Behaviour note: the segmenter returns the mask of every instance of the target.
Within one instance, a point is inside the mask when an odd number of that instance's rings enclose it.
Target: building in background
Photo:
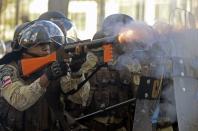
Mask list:
[[[104,18],[109,15],[115,13],[123,13],[127,14],[131,16],[136,20],[144,21],[152,26],[156,21],[163,21],[168,23],[171,22],[175,22],[182,21],[182,24],[188,25],[192,25],[194,23],[198,27],[198,0],[0,0],[1,7],[0,10],[0,39],[7,40],[11,39],[16,25],[26,21],[30,21],[35,19],[42,13],[48,10],[60,10],[64,13],[75,23],[78,30],[79,35],[80,39],[90,39],[94,34],[100,26]],[[184,18],[185,14],[185,10],[191,12],[192,15]],[[177,8],[183,9],[179,13],[174,10]],[[53,3],[48,8],[48,4],[49,2]],[[57,4],[54,7],[54,1]]]
[[[71,1],[69,5],[69,11],[68,18],[70,18],[74,22],[77,28],[78,32],[78,37],[81,39],[87,39],[91,38],[96,31],[97,29],[97,5],[96,1]]]
[[[46,12],[48,9],[48,0],[1,0],[0,1],[2,1],[2,7],[0,11],[0,39],[7,40],[11,40],[13,36],[14,31],[17,25],[23,23],[23,22],[27,22],[36,19],[40,14],[41,13]]]

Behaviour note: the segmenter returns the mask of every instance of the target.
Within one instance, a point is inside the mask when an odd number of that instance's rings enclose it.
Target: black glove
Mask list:
[[[82,54],[72,56],[72,60],[70,64],[70,68],[72,72],[76,72],[80,69],[82,65],[86,60],[86,54],[84,53]]]
[[[67,74],[69,68],[67,64],[63,62],[61,62],[55,61],[57,62],[53,62],[45,71],[46,77],[47,75],[48,80],[54,80],[66,74]]]

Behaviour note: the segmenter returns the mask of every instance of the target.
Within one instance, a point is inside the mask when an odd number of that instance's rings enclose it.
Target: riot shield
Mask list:
[[[195,131],[197,128],[198,116],[198,112],[196,110],[198,106],[198,103],[196,103],[198,95],[197,91],[198,61],[198,43],[198,30],[194,28],[193,16],[189,13],[184,10],[180,13],[178,12],[173,15],[172,25],[169,25],[169,28],[165,27],[163,31],[161,32],[165,34],[156,33],[154,29],[147,25],[142,23],[134,22],[128,27],[133,30],[134,37],[130,43],[124,44],[125,48],[122,48],[124,52],[116,62],[120,65],[118,69],[126,67],[129,67],[135,63],[139,63],[141,66],[141,77],[140,84],[138,89],[133,126],[133,131],[141,131],[143,130],[152,131],[156,129],[153,126],[158,124],[159,119],[158,117],[154,118],[156,112],[163,110],[163,108],[159,109],[161,95],[164,95],[162,89],[167,86],[170,89],[172,89],[171,94],[167,93],[166,98],[171,97],[168,95],[171,95],[173,101],[169,102],[172,104],[172,110],[168,111],[171,119],[166,121],[170,123],[178,121],[179,131]],[[167,85],[163,83],[169,81]],[[167,106],[162,106],[165,108]]]
[[[171,49],[171,51],[167,51],[165,50],[165,54],[161,58],[163,62],[159,61],[155,61],[156,56],[152,57],[148,63],[152,65],[153,61],[157,67],[153,68],[153,72],[160,74],[165,77],[172,80],[172,86],[174,90],[175,106],[176,113],[179,131],[197,131],[198,127],[198,110],[197,112],[198,104],[198,79],[197,81],[198,73],[198,30],[194,28],[194,23],[192,14],[189,13],[184,10],[180,12],[176,12],[173,16],[172,20],[169,20],[172,22],[171,28],[164,38],[168,40],[162,46],[164,49]],[[152,92],[159,91],[161,90],[161,86],[154,86],[157,84],[147,84],[151,82],[145,82],[141,81],[143,84],[139,86],[139,96],[136,102],[136,106],[133,127],[133,131],[141,131],[146,129],[148,131],[154,131],[152,118],[157,107],[159,100],[157,97],[155,100],[155,95],[153,96]],[[159,75],[153,75],[153,73],[150,73],[145,76],[153,76],[159,80]],[[164,70],[159,73],[158,71],[159,69]],[[146,81],[152,81],[148,77]],[[158,94],[160,97],[160,92]],[[148,66],[151,68],[152,66]],[[141,74],[144,76],[145,74]]]
[[[172,39],[171,37],[173,47],[172,51],[173,69],[172,80],[173,78],[173,85],[175,94],[176,108],[179,131],[196,131],[198,128],[198,110],[197,112],[198,104],[197,100],[198,94],[198,79],[197,81],[198,73],[197,75],[198,68],[197,57],[198,59],[198,54],[197,50],[198,46],[197,41],[198,43],[198,30],[196,29],[195,28],[195,24],[193,15],[189,12],[184,10],[179,9],[177,12],[178,15],[176,15],[169,20],[174,21],[176,21],[177,18],[178,22],[177,23],[184,23],[182,29],[178,30],[172,34]],[[178,19],[178,16],[181,18],[183,15],[183,21],[182,19]],[[177,26],[177,24],[173,27]]]
[[[133,131],[142,131],[146,129],[148,131],[152,131],[154,130],[152,122],[152,117],[155,111],[157,105],[159,101],[157,100],[158,96],[159,87],[160,83],[161,82],[153,77],[141,77],[140,84],[138,91],[136,103],[135,113],[133,125]]]
[[[198,74],[197,73],[198,67],[197,63],[198,53],[196,49],[198,48],[197,41],[198,43],[198,30],[194,29],[187,29],[183,31],[178,35],[173,35],[173,42],[177,50],[174,51],[173,68],[173,82],[175,92],[176,108],[179,131],[197,131],[198,127],[198,110],[197,112],[198,104],[197,100],[198,96],[198,82],[197,78]]]
[[[164,75],[167,79],[167,77],[173,81],[173,86],[176,106],[177,122],[178,120],[179,131],[196,131],[198,128],[198,114],[197,110],[198,106],[198,82],[197,78],[198,74],[198,51],[195,50],[198,48],[197,42],[198,40],[198,30],[192,29],[187,29],[189,30],[184,30],[180,32],[173,33],[171,38],[170,43],[172,47],[172,54],[163,58],[165,62],[159,64],[157,60],[157,65],[159,67],[154,69],[156,73],[158,69],[166,69]],[[139,87],[138,97],[136,103],[135,115],[134,120],[133,127],[133,131],[141,131],[146,128],[149,131],[154,131],[153,126],[152,117],[157,107],[159,101],[158,96],[159,98],[161,88],[159,78],[157,74],[153,75],[150,71],[149,76],[153,76],[152,78],[146,77],[142,77],[141,83]],[[156,76],[156,80],[154,79]],[[164,68],[158,68],[160,67]]]

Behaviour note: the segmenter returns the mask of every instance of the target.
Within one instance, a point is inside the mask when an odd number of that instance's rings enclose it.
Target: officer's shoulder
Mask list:
[[[17,69],[15,65],[11,63],[12,64],[9,64],[1,65],[0,70],[2,72],[10,72],[17,71]]]
[[[5,87],[10,84],[18,80],[19,78],[18,79],[18,74],[19,74],[17,69],[14,65],[10,64],[7,64],[3,66],[0,68],[0,87]]]
[[[0,65],[0,69],[4,67],[6,65]]]

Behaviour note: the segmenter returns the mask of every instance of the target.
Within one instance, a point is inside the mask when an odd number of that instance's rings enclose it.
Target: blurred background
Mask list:
[[[181,17],[186,15],[177,15],[177,20],[185,22],[185,24],[190,24],[198,28],[198,0],[0,0],[0,39],[6,41],[11,40],[13,36],[13,33],[17,25],[27,21],[31,21],[37,19],[40,14],[49,10],[52,11],[54,10],[62,12],[75,23],[78,33],[80,39],[85,39],[92,38],[93,35],[100,26],[104,18],[109,15],[115,13],[123,13],[127,14],[131,16],[136,20],[145,21],[147,24],[152,25],[157,21],[161,21],[169,23],[171,16],[176,15],[172,12],[174,12],[176,8],[184,9],[185,10],[191,12],[191,17],[192,23],[187,23],[185,18]]]

